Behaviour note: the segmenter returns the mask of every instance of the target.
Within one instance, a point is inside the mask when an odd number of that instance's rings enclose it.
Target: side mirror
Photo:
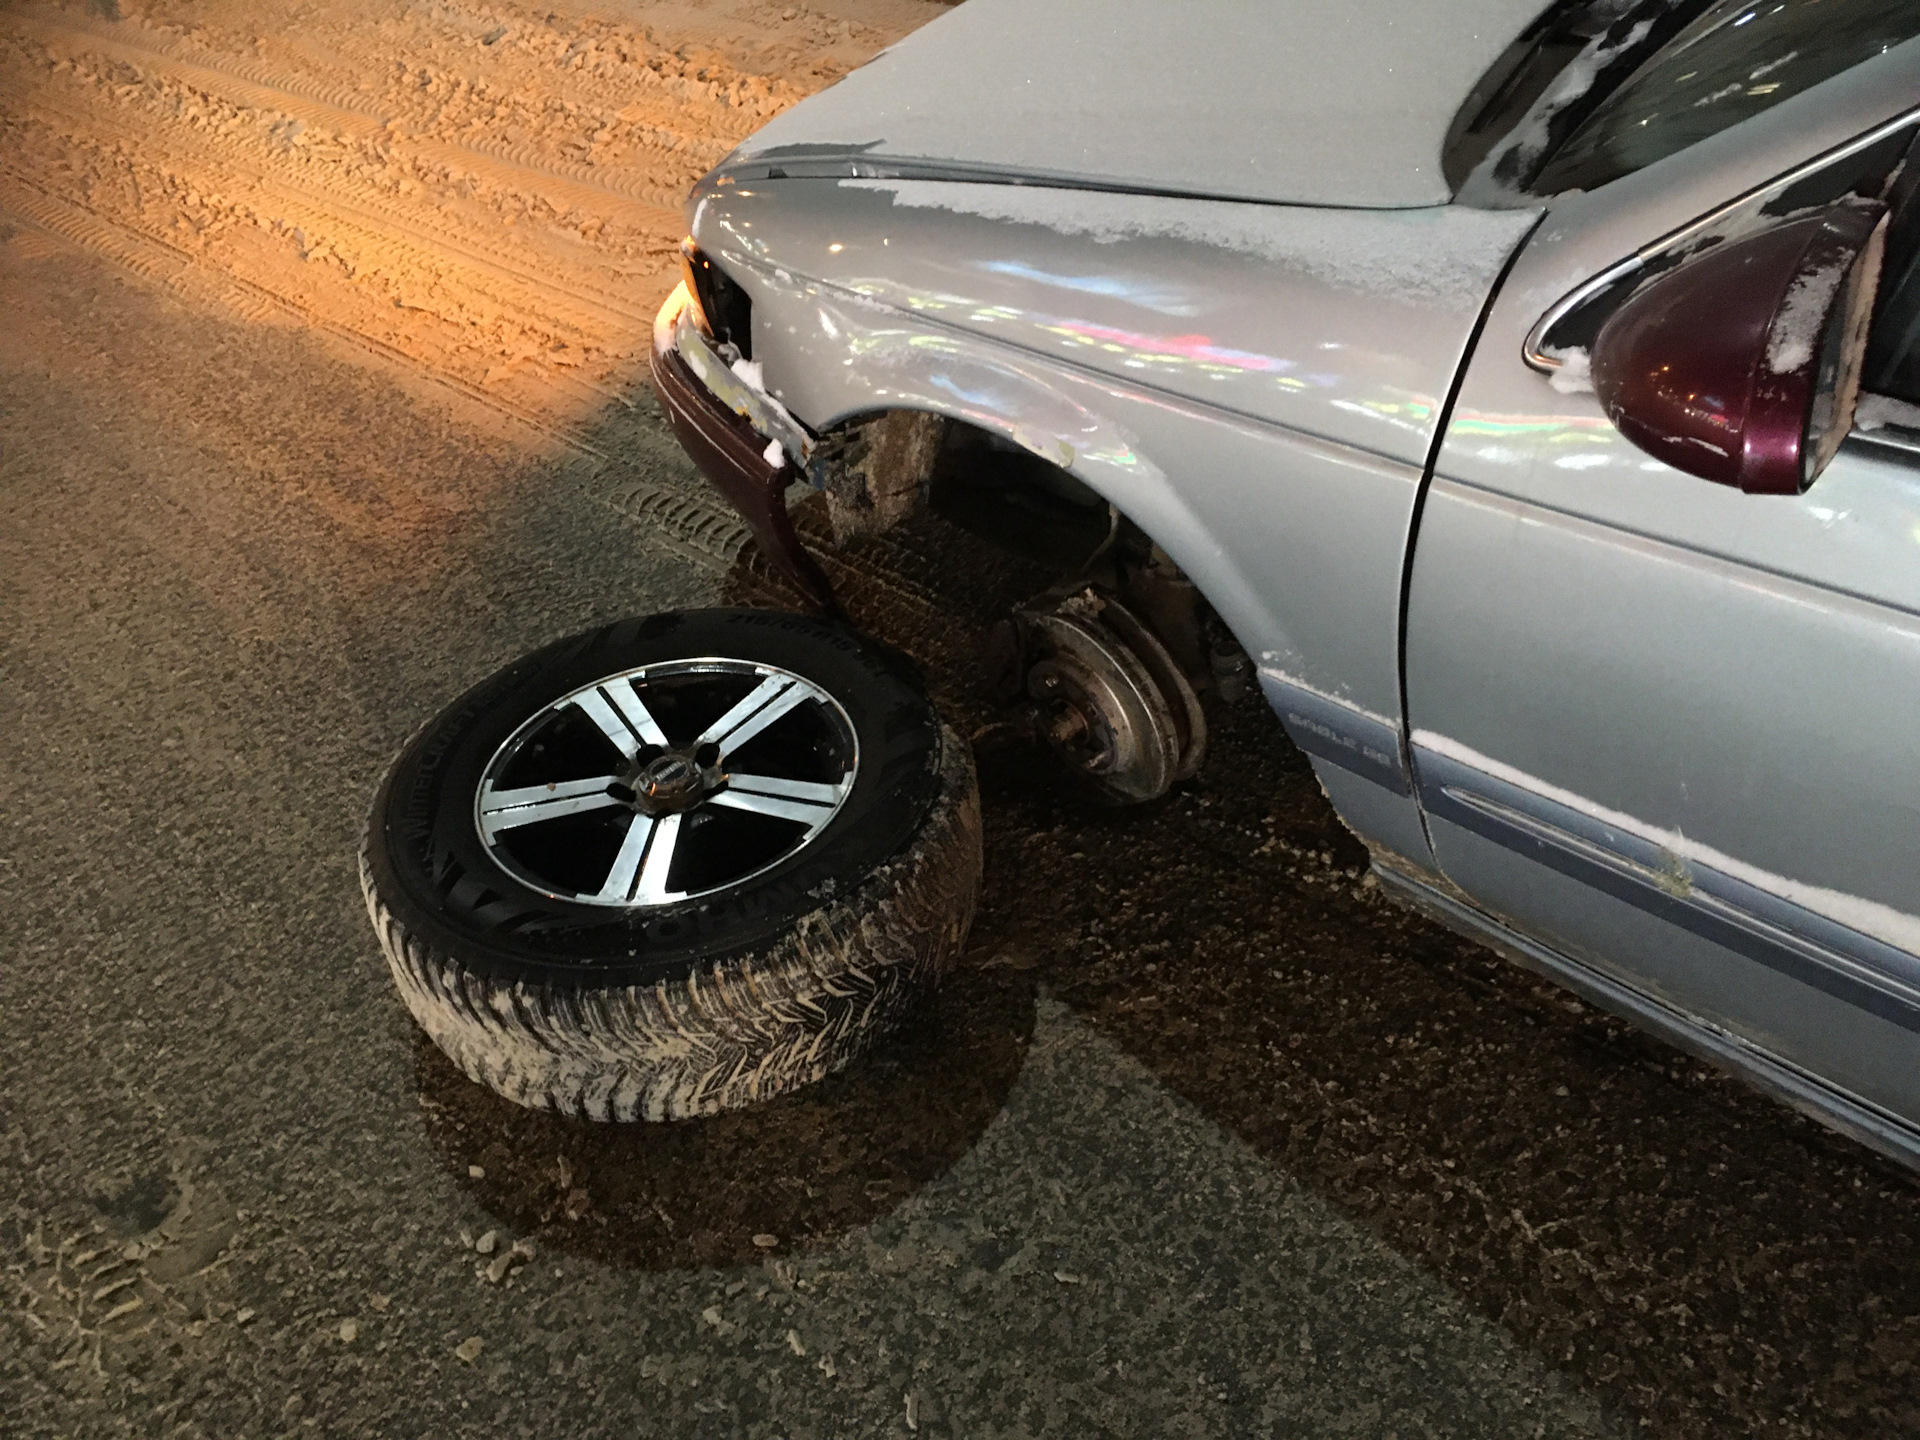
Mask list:
[[[1620,304],[1596,336],[1590,363],[1593,389],[1611,421],[1633,444],[1680,471],[1756,494],[1801,494],[1830,461],[1851,426],[1884,244],[1885,210],[1855,201],[1723,242],[1643,286]]]

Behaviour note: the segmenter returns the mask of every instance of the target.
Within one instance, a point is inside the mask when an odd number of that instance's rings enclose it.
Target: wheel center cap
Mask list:
[[[636,778],[635,790],[648,801],[661,806],[683,805],[700,797],[702,786],[701,768],[688,756],[671,752],[658,757],[645,766]]]

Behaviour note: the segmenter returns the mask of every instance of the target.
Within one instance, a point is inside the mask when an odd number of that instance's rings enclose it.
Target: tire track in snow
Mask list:
[[[506,305],[523,304],[526,313],[569,328],[584,339],[597,328],[607,336],[651,331],[652,309],[533,269],[533,262],[448,229],[435,231],[416,222],[368,186],[291,174],[249,156],[243,143],[181,127],[143,132],[131,121],[80,112],[79,108],[37,95],[28,106],[64,122],[104,132],[126,144],[138,144],[141,162],[186,182],[204,179],[208,168],[249,181],[254,188],[247,198],[269,197],[304,229],[319,231],[331,221],[357,232],[360,246],[378,253],[405,250],[419,258],[453,256],[468,270],[506,287],[492,296]],[[566,302],[536,309],[539,300]]]
[[[103,30],[93,24],[71,20],[60,22],[8,11],[5,23],[46,43],[77,46],[253,109],[271,111],[366,142],[411,148],[420,157],[472,178],[531,193],[561,212],[572,208],[596,215],[624,217],[637,228],[680,227],[679,199],[656,186],[566,161],[530,165],[495,153],[511,148],[496,142],[458,144],[405,131],[404,122],[364,104],[364,97],[340,95],[336,87],[320,86],[258,64],[197,51],[205,59],[189,59]],[[332,98],[303,94],[303,90],[321,91]]]
[[[29,176],[0,163],[0,210],[21,223],[61,238],[81,250],[126,269],[142,279],[199,302],[215,301],[244,319],[281,317],[329,334],[381,362],[397,364],[410,373],[421,375],[579,455],[603,463],[610,457],[576,428],[490,393],[463,378],[361,332],[319,316],[295,300],[204,262],[193,254],[39,188]]]
[[[651,329],[652,305],[634,303],[632,290],[614,295],[582,266],[539,268],[539,256],[513,253],[487,238],[488,232],[443,216],[437,229],[420,223],[367,176],[317,158],[280,158],[257,143],[261,135],[235,134],[200,117],[165,113],[164,94],[143,112],[132,108],[142,97],[116,93],[117,105],[101,104],[99,77],[77,74],[21,88],[25,112],[60,133],[69,157],[94,152],[101,171],[122,167],[136,177],[158,176],[157,189],[184,196],[206,188],[222,215],[236,215],[268,234],[297,232],[303,260],[312,252],[340,257],[346,285],[361,271],[385,291],[383,298],[361,297],[375,323],[388,303],[411,305],[439,326],[438,336],[409,336],[404,326],[376,324],[370,340],[418,352],[470,344],[473,337],[501,331],[502,374],[532,358],[545,382],[572,411],[630,404],[617,389],[549,359],[551,343],[563,342],[618,369],[631,369],[633,352],[643,353]],[[327,307],[268,282],[280,298],[311,317]],[[83,177],[87,197],[68,196],[84,208],[98,210],[97,186]],[[146,231],[151,217],[139,212],[121,222]],[[432,365],[431,354],[413,353],[414,360]]]

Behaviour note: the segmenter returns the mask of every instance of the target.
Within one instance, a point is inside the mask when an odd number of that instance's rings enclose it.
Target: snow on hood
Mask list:
[[[700,248],[747,290],[754,307],[756,353],[773,385],[799,395],[794,413],[814,424],[841,413],[809,376],[874,365],[871,350],[831,334],[831,344],[802,354],[788,343],[789,320],[836,295],[859,304],[888,336],[918,332],[922,321],[1251,419],[1415,466],[1425,464],[1443,398],[1500,269],[1537,221],[1539,211],[1483,211],[1457,205],[1385,209],[1310,207],[955,181],[858,178],[716,185],[697,204],[691,231]]]
[[[1186,0],[970,0],[779,118],[742,144],[732,160],[914,162],[985,176],[997,173],[1225,198],[1328,206],[1391,207],[1435,205],[1452,198],[1439,165],[1443,138],[1473,85],[1543,6],[1541,0]]]
[[[1280,273],[1399,304],[1452,306],[1476,314],[1503,262],[1532,225],[1538,212],[1422,209],[1381,215],[1341,208],[1276,210],[1231,203],[1199,203],[1164,196],[1103,193],[1033,186],[901,180],[849,180],[843,188],[884,192],[896,207],[933,209],[1043,227],[1063,236],[1083,236],[1104,247],[1138,239],[1166,239],[1259,258]]]

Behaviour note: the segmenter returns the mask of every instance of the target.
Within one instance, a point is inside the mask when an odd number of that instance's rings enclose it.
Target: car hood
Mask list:
[[[1255,5],[1226,0],[967,0],[836,84],[779,117],[739,147],[726,168],[740,175],[915,174],[931,178],[1012,178],[1251,201],[1349,207],[1403,207],[1441,204],[1451,197],[1439,160],[1448,127],[1475,83],[1541,8],[1543,0],[1291,0]]]

